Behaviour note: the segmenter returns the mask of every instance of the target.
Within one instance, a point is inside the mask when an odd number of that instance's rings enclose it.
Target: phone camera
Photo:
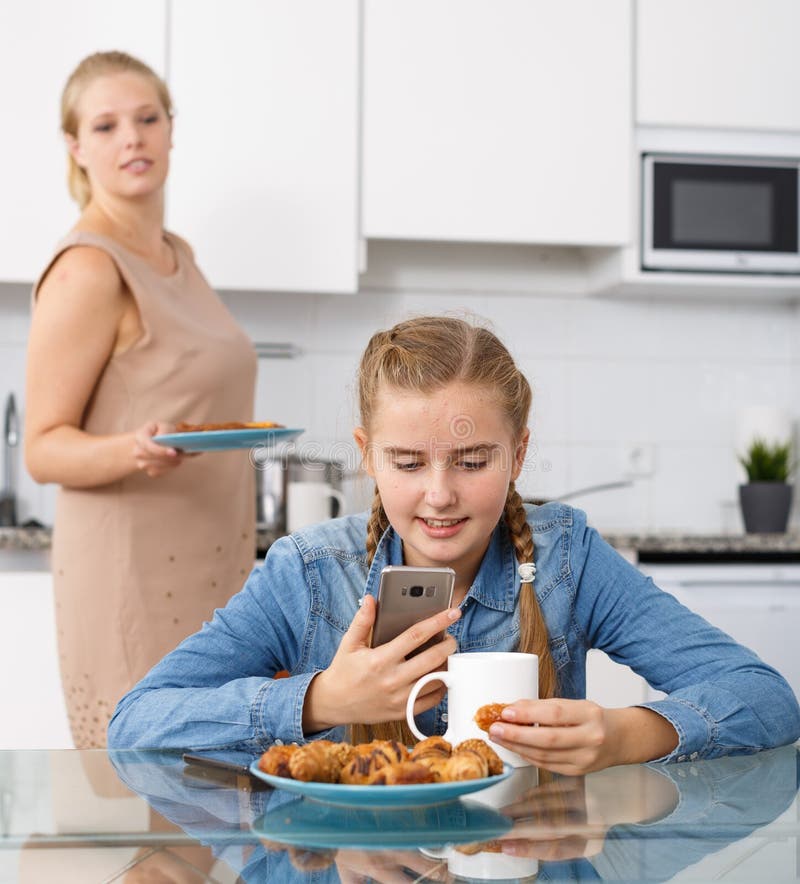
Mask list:
[[[409,593],[413,597],[421,597],[423,593],[423,587],[419,585],[411,586]]]

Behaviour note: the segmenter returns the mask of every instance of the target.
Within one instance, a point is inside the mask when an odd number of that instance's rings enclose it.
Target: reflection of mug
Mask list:
[[[430,858],[446,860],[448,871],[459,879],[482,881],[524,881],[538,874],[538,859],[521,856],[514,856],[500,852],[499,842],[488,842],[483,845],[484,849],[478,850],[481,844],[465,845],[460,847],[450,846],[440,849],[424,848],[420,851]]]
[[[488,734],[477,726],[473,717],[480,706],[493,703],[511,703],[521,699],[536,699],[538,695],[538,656],[531,654],[510,652],[455,653],[448,658],[448,671],[429,673],[418,680],[412,689],[407,702],[406,716],[411,731],[421,740],[425,736],[417,729],[413,715],[414,704],[421,687],[433,681],[442,681],[448,689],[448,728],[443,738],[454,744],[470,738],[490,739]],[[492,745],[502,760],[516,767],[530,765],[528,760],[498,745]]]
[[[336,515],[343,511],[345,503],[343,494],[328,484],[319,482],[290,482],[288,486],[287,505],[287,528],[290,533],[305,527],[331,518],[332,514],[331,500],[336,501],[337,506]]]

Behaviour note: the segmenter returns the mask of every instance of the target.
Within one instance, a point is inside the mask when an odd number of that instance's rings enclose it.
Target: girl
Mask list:
[[[411,686],[426,672],[442,668],[451,652],[526,650],[540,655],[540,700],[522,698],[504,710],[504,721],[493,726],[491,738],[544,768],[573,775],[625,762],[711,757],[792,742],[800,733],[800,712],[792,691],[778,673],[657,588],[589,529],[584,514],[562,504],[525,507],[515,489],[528,443],[529,385],[494,334],[452,318],[428,317],[408,321],[373,336],[360,362],[359,379],[361,422],[354,435],[377,489],[371,513],[327,522],[278,541],[238,595],[201,632],[185,641],[120,702],[108,732],[114,747],[236,747],[259,752],[272,743],[343,737],[347,725],[360,741],[371,734],[405,736],[400,725]],[[454,606],[375,649],[368,647],[380,569],[387,564],[450,566],[457,572]],[[605,709],[585,700],[585,654],[590,647],[600,647],[669,695],[666,699],[626,709]],[[422,732],[443,733],[447,711],[436,681],[415,707]],[[444,627],[449,633],[441,642],[406,661],[406,655]],[[291,676],[275,681],[274,674],[285,667]]]
[[[165,84],[148,66],[121,52],[105,52],[86,57],[71,75],[62,95],[62,127],[68,151],[70,191],[82,211],[73,229],[61,243],[34,289],[34,306],[28,353],[25,438],[27,467],[36,481],[59,483],[53,546],[53,568],[61,674],[74,742],[78,748],[104,746],[107,723],[117,702],[164,654],[197,628],[240,587],[253,562],[255,525],[253,473],[245,451],[190,459],[151,440],[180,420],[195,423],[252,419],[256,358],[249,341],[197,269],[189,245],[164,229],[164,193],[172,134],[172,104]]]

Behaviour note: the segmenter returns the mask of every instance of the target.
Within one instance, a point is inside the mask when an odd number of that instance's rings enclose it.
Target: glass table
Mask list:
[[[523,881],[798,881],[798,750],[794,746],[747,756],[669,765],[635,765],[615,768],[578,778],[554,776],[526,767],[491,789],[441,804],[390,809],[326,804],[265,787],[256,780],[184,765],[180,754],[155,752],[55,751],[0,751],[0,882],[193,884],[197,882],[315,882],[326,882]]]

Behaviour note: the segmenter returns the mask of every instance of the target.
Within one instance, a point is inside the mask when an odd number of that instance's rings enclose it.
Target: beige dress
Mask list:
[[[105,746],[105,729],[118,700],[166,653],[197,629],[241,587],[255,560],[254,473],[246,450],[203,453],[157,479],[138,471],[113,484],[89,489],[58,489],[52,556],[60,666],[72,733],[77,747]],[[143,259],[103,235],[74,231],[60,244],[53,259],[74,245],[96,246],[111,256],[138,306],[144,334],[132,348],[109,359],[86,408],[81,428],[92,434],[113,434],[134,430],[149,420],[198,423],[252,420],[256,359],[252,344],[197,269],[189,246],[175,235],[166,235],[177,257],[177,271],[162,277]]]

